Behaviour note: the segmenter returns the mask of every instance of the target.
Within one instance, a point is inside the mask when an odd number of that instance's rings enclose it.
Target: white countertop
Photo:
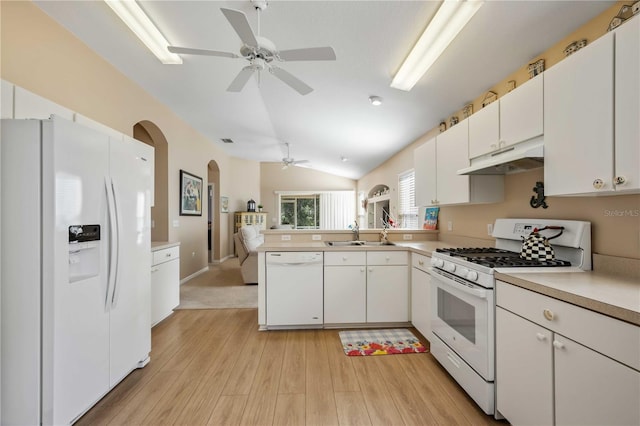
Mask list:
[[[151,244],[151,250],[152,252],[164,249],[173,247],[181,245],[180,244],[180,242],[157,241],[152,241]]]
[[[503,273],[496,271],[496,279],[582,307],[591,310],[640,326],[640,283],[634,279],[589,271],[573,272],[526,272],[522,273],[514,272]]]
[[[415,252],[430,257],[432,252],[439,248],[455,247],[451,244],[440,241],[393,241],[394,245],[370,246],[327,246],[324,241],[318,241],[316,242],[294,242],[290,243],[284,242],[279,242],[265,243],[258,247],[257,251],[261,252],[274,251],[342,251],[390,251],[401,250]]]

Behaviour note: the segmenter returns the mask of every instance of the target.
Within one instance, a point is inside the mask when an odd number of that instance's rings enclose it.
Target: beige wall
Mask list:
[[[202,217],[179,216],[179,170],[183,169],[206,179],[208,161],[215,160],[220,167],[221,193],[229,196],[233,205],[245,199],[237,196],[232,192],[245,175],[259,176],[259,163],[242,161],[241,170],[234,166],[234,160],[201,134],[197,132],[166,107],[100,57],[30,2],[13,2],[1,1],[1,61],[0,77],[50,100],[128,135],[132,135],[135,123],[145,120],[152,122],[161,130],[168,142],[168,187],[166,191],[169,204],[168,239],[181,242],[181,277],[188,276],[207,267],[207,211],[204,205]],[[220,220],[221,257],[230,254],[230,221],[227,214]],[[256,194],[259,180],[252,180],[251,184]],[[172,227],[176,219],[180,226]]]
[[[261,163],[260,168],[260,176],[261,184],[260,199],[255,199],[256,203],[260,203],[264,206],[264,211],[268,212],[267,219],[267,228],[277,223],[278,199],[273,191],[319,191],[342,190],[356,190],[356,181],[351,179],[337,176],[311,169],[302,167],[290,167],[283,171],[281,163]]]
[[[640,195],[593,197],[547,197],[548,209],[532,209],[529,204],[536,181],[543,181],[543,168],[525,173],[505,176],[505,201],[497,204],[441,207],[439,220],[440,239],[454,241],[459,237],[488,238],[486,225],[501,217],[522,217],[585,220],[592,222],[593,252],[602,254],[640,259],[640,218],[636,215],[640,208]],[[438,134],[437,123],[433,123],[433,128],[423,136],[396,155],[358,181],[358,191],[367,191],[376,184],[385,184],[395,190],[397,186],[397,175],[413,166],[413,149]],[[566,37],[550,49],[537,57],[532,58],[530,63],[544,57],[546,70],[564,58],[563,50],[571,42],[585,38],[589,43],[606,33],[609,22],[625,2],[619,2],[584,26]],[[526,63],[521,68],[489,89],[501,96],[507,93],[507,82],[512,79],[519,85],[529,80]],[[479,111],[486,92],[478,95],[474,103],[474,111]],[[397,200],[392,191],[391,208],[394,214]],[[451,220],[453,227],[452,231],[447,231],[446,225]],[[461,110],[451,114],[463,118]],[[623,212],[621,217],[610,212]]]

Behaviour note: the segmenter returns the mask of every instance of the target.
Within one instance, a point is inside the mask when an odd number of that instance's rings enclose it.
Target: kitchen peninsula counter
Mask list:
[[[496,271],[495,275],[496,279],[538,293],[636,325],[640,327],[640,283],[635,279],[617,276],[605,273],[589,271],[583,272],[551,272],[503,273]]]
[[[432,252],[439,248],[453,247],[452,244],[440,241],[409,241],[393,242],[393,245],[366,246],[329,246],[323,241],[316,241],[314,242],[267,242],[258,247],[257,251],[261,252],[274,251],[317,251],[330,252],[353,251],[408,251],[424,255],[430,257]]]

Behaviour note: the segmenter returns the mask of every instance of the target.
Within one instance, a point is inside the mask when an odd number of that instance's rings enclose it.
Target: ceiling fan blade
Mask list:
[[[309,163],[309,160],[296,160],[291,163],[295,165],[306,163]]]
[[[336,60],[336,56],[332,47],[316,47],[312,48],[306,48],[286,50],[278,52],[279,58],[285,61],[313,61]]]
[[[225,57],[232,58],[238,58],[239,56],[233,53],[210,50],[204,49],[198,49],[181,47],[173,46],[168,46],[168,50],[173,53],[182,54],[200,55],[209,56]]]
[[[221,8],[221,10],[244,44],[253,47],[257,47],[258,43],[245,14],[240,11],[231,9]]]
[[[288,85],[302,95],[305,95],[313,91],[313,88],[312,88],[288,72],[278,67],[272,66],[270,69],[273,74],[283,82]]]
[[[252,66],[245,66],[235,78],[227,89],[227,91],[232,92],[240,92],[244,87],[255,70]]]

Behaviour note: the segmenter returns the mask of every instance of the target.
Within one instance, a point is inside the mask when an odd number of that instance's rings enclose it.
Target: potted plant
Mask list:
[[[258,212],[262,212],[263,210],[263,206],[260,204],[257,205],[258,211]]]

